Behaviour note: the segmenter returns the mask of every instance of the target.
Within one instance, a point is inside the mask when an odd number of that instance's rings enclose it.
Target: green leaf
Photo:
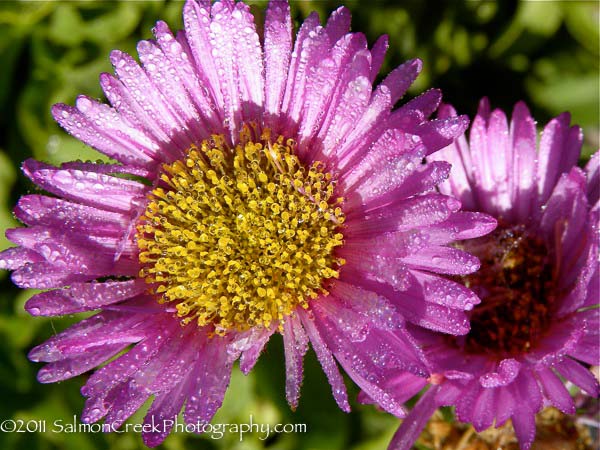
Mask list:
[[[9,204],[9,199],[11,190],[16,178],[16,174],[12,162],[4,152],[0,150],[0,231],[15,227],[19,224],[14,218],[12,214],[12,205]],[[7,240],[3,232],[0,235],[0,251],[14,245]],[[7,272],[2,271],[2,275]]]

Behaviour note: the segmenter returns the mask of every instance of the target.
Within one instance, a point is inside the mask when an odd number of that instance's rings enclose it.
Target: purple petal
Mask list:
[[[37,378],[40,383],[51,383],[65,380],[86,372],[96,367],[109,359],[127,347],[129,342],[105,345],[97,349],[89,349],[84,353],[78,354],[72,357],[48,364],[41,369],[38,373]]]
[[[184,377],[172,390],[156,396],[144,419],[144,423],[151,431],[142,434],[144,443],[149,447],[154,447],[161,444],[171,431],[177,416],[181,410],[188,394],[189,382],[188,371]],[[158,424],[158,432],[154,431],[153,424]]]
[[[479,237],[488,234],[496,228],[497,224],[496,219],[491,216],[482,213],[457,211],[450,216],[446,221],[428,226],[425,232],[428,244],[439,245],[443,245],[448,244],[454,241]]]
[[[450,163],[452,167],[449,179],[438,186],[441,193],[454,196],[463,203],[463,208],[469,210],[478,210],[476,200],[472,189],[473,177],[476,177],[478,173],[473,170],[474,166],[472,161],[470,148],[464,135],[462,135],[449,145],[442,149],[430,155],[427,160],[437,160],[446,161]],[[438,110],[438,117],[444,119],[452,117],[456,117],[456,112],[452,106],[443,103]]]
[[[407,417],[402,421],[401,425],[394,435],[388,447],[388,450],[411,450],[414,444],[420,435],[425,426],[437,408],[436,395],[439,390],[439,386],[432,386],[419,400],[415,405]]]
[[[147,401],[150,395],[147,391],[141,389],[130,380],[117,386],[106,395],[105,402],[111,406],[106,414],[105,423],[110,425],[111,429],[117,429]]]
[[[535,371],[540,382],[546,398],[550,400],[551,404],[566,414],[575,414],[576,409],[573,399],[561,380],[554,374],[552,370],[540,367]]]
[[[580,154],[583,136],[580,128],[576,126],[569,127],[570,119],[570,113],[563,113],[548,123],[543,130],[541,137],[538,158],[538,170],[537,174],[540,203],[544,203],[548,198],[559,178],[562,173],[569,170],[577,164]]]
[[[26,160],[23,165],[23,172],[37,185],[49,192],[69,200],[77,201],[89,206],[93,206],[110,211],[129,213],[135,206],[139,200],[144,198],[148,188],[141,183],[92,172],[85,172],[74,170],[63,170],[31,160]]]
[[[330,16],[325,27],[325,30],[329,36],[330,42],[335,43],[343,36],[350,31],[351,17],[350,11],[346,7],[342,6],[335,10]]]
[[[510,388],[498,388],[497,391],[496,416],[496,421],[495,426],[498,427],[502,426],[511,416],[516,407],[517,407],[513,396]]]
[[[179,68],[173,65],[171,59],[165,55],[157,43],[149,40],[138,41],[137,50],[142,64],[153,86],[162,93],[168,106],[173,112],[174,116],[178,117],[181,123],[186,124],[185,132],[190,142],[199,142],[211,132],[203,122],[201,113],[192,102],[190,97],[179,77],[175,77],[171,74],[178,72]],[[155,33],[160,34],[159,30],[155,28]]]
[[[54,316],[92,310],[131,298],[144,292],[148,288],[144,280],[133,280],[129,281],[110,281],[99,283],[74,283],[68,288],[43,292],[30,298],[25,305],[25,309],[34,316]]]
[[[485,389],[484,387],[481,391],[473,407],[473,425],[476,431],[480,432],[490,427],[494,422],[496,407],[496,399],[497,389]]]
[[[458,275],[463,275],[471,273],[475,271],[479,268],[479,262],[477,258],[463,251],[454,248],[438,246],[431,246],[419,250],[419,252],[401,258],[403,262],[415,269],[427,270],[436,273]]]
[[[597,397],[600,391],[600,387],[598,381],[594,376],[590,370],[584,367],[579,363],[569,358],[565,358],[561,363],[555,366],[556,370],[565,378],[579,387],[586,393],[591,396]]]
[[[290,62],[292,43],[292,29],[290,11],[289,5],[287,1],[271,1],[267,8],[264,29],[264,53],[265,75],[265,85],[269,87],[265,91],[265,111],[271,115],[275,115],[279,114],[281,108]]]
[[[455,309],[466,310],[470,310],[481,301],[472,291],[461,284],[429,273],[415,270],[411,272],[414,276],[421,286],[425,301],[434,303]]]
[[[154,163],[154,156],[159,152],[156,143],[151,140],[137,129],[126,124],[116,111],[106,105],[101,104],[85,96],[80,96],[77,100],[77,108],[62,104],[57,104],[52,107],[52,114],[55,119],[65,130],[78,139],[110,157],[125,164],[144,167],[148,167]]]
[[[297,34],[293,52],[292,51],[288,75],[282,106],[282,111],[286,112],[289,121],[293,123],[298,123],[305,96],[305,87],[307,79],[307,70],[311,67],[326,54],[330,48],[330,43],[327,35],[319,24],[319,19],[318,15],[313,11],[302,24]]]
[[[299,310],[298,314],[301,320],[307,335],[332,388],[332,391],[337,404],[344,412],[349,412],[350,408],[347,397],[346,388],[330,350],[328,348],[315,325],[313,318],[309,317],[306,312]]]
[[[20,198],[14,212],[18,219],[26,225],[40,225],[62,229],[67,229],[73,232],[82,232],[89,233],[93,231],[93,235],[102,236],[122,237],[127,229],[130,220],[127,215],[108,211],[56,198],[38,195],[27,195]]]
[[[597,347],[600,340],[600,308],[595,308],[584,311],[582,311],[572,317],[572,326],[582,331],[583,336],[580,337],[576,345],[569,349],[568,354],[574,358],[591,365],[600,365],[600,349]],[[598,297],[595,297],[597,303]],[[596,277],[596,282],[599,280]]]
[[[192,378],[184,415],[185,419],[188,423],[206,422],[210,421],[217,410],[221,405],[230,380],[232,364],[227,359],[226,344],[222,338],[215,337],[208,340],[203,349],[197,349],[201,352],[191,374]]]
[[[136,275],[139,269],[139,264],[131,254],[115,261],[116,247],[120,240],[108,238],[98,238],[70,233],[65,230],[40,226],[31,226],[33,227],[12,229],[7,232],[8,239],[24,247],[29,248],[39,253],[49,263],[56,267],[73,273],[97,277],[115,275]]]
[[[28,353],[28,358],[33,361],[53,362],[76,356],[89,349],[95,350],[99,347],[124,343],[128,344],[138,342],[146,336],[147,327],[144,323],[145,316],[141,315],[133,316],[124,316],[107,312],[103,312],[81,321],[62,332],[52,337],[42,344],[35,347]]]
[[[29,249],[21,247],[12,247],[0,252],[0,269],[5,270],[18,270],[31,263],[38,263],[44,261],[44,258],[38,253]]]
[[[390,92],[392,105],[396,103],[401,98],[416,79],[422,68],[422,61],[419,59],[413,59],[404,63],[395,69],[383,80],[382,84],[388,88]]]
[[[293,314],[288,316],[283,324],[283,336],[285,352],[286,370],[286,397],[292,409],[297,407],[300,394],[300,387],[302,382],[303,372],[303,358],[308,349],[308,339],[305,333],[299,318]]]
[[[600,152],[596,152],[590,159],[585,169],[587,177],[587,195],[589,204],[593,206],[597,205],[600,200]]]
[[[453,198],[437,194],[424,194],[400,201],[391,208],[376,211],[373,215],[364,215],[358,220],[358,213],[348,212],[346,224],[347,228],[345,234],[347,238],[364,236],[379,233],[399,231],[406,231],[414,228],[442,222],[460,208],[460,204]]]
[[[527,407],[521,404],[521,406],[516,408],[512,415],[512,424],[519,442],[520,448],[523,450],[529,450],[534,439],[536,431],[535,422],[535,414]]]
[[[419,112],[424,117],[429,117],[437,109],[440,104],[442,96],[440,89],[429,89],[429,90],[418,96],[412,99],[408,102],[400,107],[397,111],[406,111],[411,110]]]
[[[236,336],[230,345],[230,351],[236,358],[241,352],[240,363],[240,370],[247,375],[252,369],[266,344],[277,328],[273,325],[271,328],[265,329],[260,329],[254,328],[236,335]]]
[[[14,284],[22,288],[46,289],[66,286],[76,282],[83,282],[95,279],[97,275],[85,273],[81,274],[71,273],[70,269],[45,262],[38,262],[34,264],[27,264],[12,273],[11,278]]]
[[[193,124],[199,119],[204,123],[197,123],[198,128],[206,124],[208,134],[209,129],[214,133],[223,133],[223,118],[219,115],[219,110],[215,105],[213,95],[209,92],[210,86],[203,74],[194,67],[194,57],[184,34],[179,34],[176,40],[165,22],[159,21],[152,30],[161,49],[170,62],[170,67],[176,68],[180,81],[175,89],[182,91],[179,95],[184,98],[187,94],[192,107],[200,112],[199,116],[190,118]],[[210,61],[202,61],[207,65]]]
[[[378,74],[381,67],[383,63],[387,50],[389,46],[389,39],[387,35],[381,35],[374,44],[371,50],[372,61],[371,65],[370,82],[373,83]]]
[[[482,387],[489,389],[506,386],[513,382],[518,375],[522,364],[512,358],[510,359],[503,359],[498,366],[497,372],[489,372],[479,377],[479,381]]]
[[[181,327],[177,321],[173,321],[171,315],[142,316],[148,328],[146,335],[140,342],[123,355],[96,371],[88,380],[81,390],[82,394],[89,398],[82,416],[92,422],[97,420],[106,414],[106,406],[97,411],[94,411],[102,402],[107,393],[116,386],[125,381],[138,371],[161,351],[165,344],[168,336]]]
[[[536,185],[536,161],[537,157],[536,144],[536,129],[535,122],[524,102],[519,102],[514,106],[510,128],[511,144],[513,148],[512,162],[514,170],[509,175],[513,180],[511,198],[512,209],[510,213],[512,220],[524,223],[528,218],[535,199]]]

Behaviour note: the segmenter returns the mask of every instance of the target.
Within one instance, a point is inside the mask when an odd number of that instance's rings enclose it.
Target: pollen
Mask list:
[[[539,238],[528,233],[524,226],[509,226],[501,224],[494,232],[486,236],[467,242],[464,248],[481,259],[481,267],[479,271],[463,278],[464,284],[478,294],[482,301],[471,312],[471,330],[465,339],[465,350],[474,353],[494,354],[501,358],[525,353],[535,348],[550,326],[559,295],[553,273],[552,259],[544,242]]]
[[[240,134],[239,144],[230,147],[223,136],[215,135],[197,145],[192,145],[185,158],[163,166],[159,184],[149,195],[147,207],[138,224],[136,236],[139,249],[140,273],[159,302],[171,304],[184,325],[194,322],[200,327],[213,326],[215,334],[224,335],[231,330],[243,331],[253,327],[269,327],[275,323],[280,325],[297,307],[307,308],[309,301],[327,294],[327,281],[338,277],[344,260],[335,256],[335,249],[343,244],[343,198],[335,196],[335,180],[320,161],[305,167],[296,155],[295,142],[280,136],[273,140],[268,129],[257,138],[255,130],[246,127]]]

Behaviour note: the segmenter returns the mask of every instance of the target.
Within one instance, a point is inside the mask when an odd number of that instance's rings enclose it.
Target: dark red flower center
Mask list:
[[[471,316],[471,331],[463,339],[466,352],[495,354],[501,357],[518,355],[533,349],[550,326],[557,297],[557,292],[553,275],[553,265],[546,246],[542,239],[528,233],[523,225],[505,226],[501,224],[494,232],[489,235],[465,243],[463,248],[481,259],[481,269],[475,273],[462,278],[463,283],[470,288],[481,298],[482,302],[473,309]]]

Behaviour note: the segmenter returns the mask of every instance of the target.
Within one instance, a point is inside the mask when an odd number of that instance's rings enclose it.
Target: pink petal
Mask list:
[[[428,226],[425,231],[427,238],[427,243],[435,245],[443,245],[448,244],[454,241],[479,237],[488,234],[496,228],[497,224],[496,219],[491,216],[482,213],[457,211],[450,216],[446,221]]]
[[[587,191],[588,201],[591,206],[596,206],[600,200],[600,150],[591,157],[585,168],[586,173],[587,177]]]
[[[184,6],[183,13],[183,20],[185,28],[185,34],[182,38],[189,45],[190,53],[193,58],[194,70],[199,78],[200,85],[210,90],[211,95],[216,105],[224,105],[224,98],[220,88],[221,84],[216,64],[212,55],[212,50],[209,38],[211,20],[209,16],[210,6],[210,1],[204,0],[200,1],[192,0],[187,0]]]
[[[387,35],[381,35],[376,41],[373,46],[371,50],[371,57],[372,61],[371,65],[370,82],[373,83],[379,72],[383,63],[387,50],[389,46],[389,39]]]
[[[345,234],[347,238],[364,236],[387,232],[406,231],[416,227],[420,227],[445,221],[453,213],[460,208],[460,204],[455,199],[437,194],[424,194],[400,201],[391,208],[376,211],[373,215],[363,215],[361,219],[355,218],[358,214],[347,213],[346,230]]]
[[[149,40],[142,40],[137,43],[137,50],[144,69],[153,85],[162,93],[168,106],[175,116],[179,118],[180,122],[185,124],[185,133],[190,142],[199,142],[212,131],[203,123],[202,115],[194,104],[185,88],[185,84],[181,83],[179,76],[172,75],[178,72],[179,68],[173,65],[171,59],[165,55],[157,43]],[[155,33],[161,34],[159,30],[155,29]]]
[[[536,369],[536,373],[544,392],[545,397],[549,399],[551,404],[566,414],[575,414],[576,411],[573,399],[561,380],[554,374],[552,370],[539,367],[541,368]]]
[[[185,124],[182,119],[178,117],[166,98],[152,82],[146,73],[131,56],[118,50],[113,50],[110,55],[110,60],[121,83],[125,86],[125,90],[129,100],[129,107],[146,125],[151,130],[160,130],[159,136],[165,136],[164,142],[170,142],[170,147],[178,149],[181,156],[189,147],[192,137],[180,135],[179,130],[186,129]]]
[[[81,321],[62,332],[52,337],[42,344],[35,347],[28,353],[28,358],[33,361],[53,362],[76,356],[88,350],[95,350],[99,347],[124,343],[128,344],[140,341],[144,338],[147,332],[143,315],[131,316],[125,316],[114,313],[103,312]]]
[[[27,195],[20,198],[14,211],[19,220],[28,225],[39,225],[61,229],[66,229],[76,232],[83,232],[88,233],[92,231],[94,235],[103,236],[122,237],[129,224],[129,219],[127,215],[104,210],[71,202],[61,199],[39,195]]]
[[[157,144],[136,129],[126,124],[116,111],[85,96],[80,96],[77,100],[77,108],[62,104],[57,104],[52,107],[52,114],[55,119],[65,130],[78,139],[119,162],[136,166],[147,167],[151,166],[158,151]]]
[[[37,380],[41,383],[51,383],[65,380],[82,374],[96,367],[109,359],[127,347],[130,343],[121,343],[105,345],[97,349],[90,349],[85,352],[72,357],[48,364],[38,371]]]
[[[540,203],[544,203],[548,198],[563,171],[567,171],[577,165],[580,154],[583,137],[581,129],[577,126],[570,127],[570,113],[563,113],[551,121],[545,126],[541,136],[538,158],[538,170],[537,174]]]
[[[429,156],[427,160],[438,160],[447,161],[452,165],[451,174],[448,180],[437,186],[441,193],[455,196],[463,205],[463,209],[470,210],[477,210],[477,203],[472,189],[473,177],[477,177],[478,173],[473,170],[474,166],[471,157],[471,152],[465,136],[462,135],[449,145]],[[444,119],[452,117],[456,117],[456,112],[451,105],[442,104],[438,111],[439,118]]]
[[[92,274],[77,274],[71,273],[69,269],[64,267],[58,267],[51,263],[41,262],[42,263],[28,264],[13,272],[11,276],[13,283],[19,287],[24,288],[42,289],[57,288],[69,285],[75,282],[82,282],[89,281],[97,277]]]
[[[144,280],[132,280],[130,281],[114,281],[86,283],[74,283],[68,288],[43,292],[30,298],[25,305],[25,309],[34,316],[52,316],[69,314],[97,309],[101,307],[131,298],[144,292],[148,288]]]
[[[323,140],[323,152],[326,157],[335,154],[343,154],[344,143],[352,140],[353,131],[366,129],[366,125],[360,122],[357,123],[357,119],[362,116],[368,105],[371,97],[372,87],[368,78],[370,67],[369,55],[367,49],[356,53],[345,74],[340,81],[338,94],[332,101],[327,111],[319,137]]]
[[[471,273],[479,268],[479,262],[477,258],[463,251],[454,248],[438,246],[430,246],[419,250],[419,252],[401,258],[403,262],[413,268],[430,271],[436,273],[458,275],[463,275]]]
[[[518,375],[521,367],[521,363],[512,358],[510,359],[503,359],[499,364],[496,372],[487,372],[479,377],[479,381],[482,387],[489,389],[506,386],[512,383]]]
[[[433,114],[440,104],[442,96],[440,89],[429,89],[429,90],[412,99],[398,109],[398,111],[407,111],[411,110],[419,112],[424,117],[428,117]]]
[[[335,10],[330,16],[325,27],[325,30],[329,36],[331,43],[335,43],[350,31],[351,17],[351,13],[346,7],[342,6]]]
[[[512,157],[513,171],[509,175],[513,180],[511,196],[511,219],[520,222],[524,222],[529,218],[531,208],[535,199],[536,184],[536,161],[537,157],[536,144],[536,128],[534,119],[531,116],[527,107],[524,102],[518,102],[513,109],[512,118],[510,126],[510,136],[512,140],[513,153]]]
[[[12,247],[0,252],[0,269],[5,270],[18,270],[30,263],[38,263],[44,261],[44,258],[36,252],[22,247]]]
[[[388,450],[411,450],[414,444],[420,435],[425,426],[437,408],[436,395],[439,390],[439,386],[432,386],[419,400],[415,405],[407,417],[402,421],[401,425],[395,433],[388,447]]]
[[[584,367],[579,363],[569,358],[565,358],[561,363],[555,366],[555,368],[562,376],[576,385],[589,395],[597,397],[599,395],[600,387],[598,381],[594,376],[590,370]]]
[[[77,201],[89,206],[95,206],[101,209],[112,211],[128,213],[144,198],[148,188],[141,183],[92,172],[84,172],[73,170],[63,170],[31,160],[26,160],[23,165],[23,171],[31,180],[42,188],[49,192],[67,199]]]
[[[216,337],[206,342],[204,349],[197,349],[201,352],[191,374],[192,378],[184,415],[186,423],[209,422],[217,410],[221,405],[230,380],[232,364],[228,362],[225,341]]]
[[[367,89],[366,85],[361,86],[358,90],[363,93],[357,92],[351,96],[356,97],[352,103],[362,108],[362,101],[361,96],[368,92],[370,95],[370,99],[367,105],[362,109],[357,122],[349,111],[346,112],[346,122],[343,127],[350,127],[349,132],[337,150],[337,154],[340,160],[339,165],[342,168],[357,155],[363,154],[382,135],[386,128],[393,126],[385,121],[390,117],[390,110],[392,106],[389,88],[379,85],[372,94],[370,82]],[[362,78],[358,83],[362,85],[364,80]]]
[[[210,85],[206,79],[204,73],[198,70],[194,65],[194,58],[193,53],[184,34],[179,34],[176,40],[165,22],[159,21],[152,30],[161,49],[170,62],[170,67],[176,68],[181,83],[176,83],[181,91],[180,96],[188,96],[192,107],[200,113],[198,117],[191,117],[192,122],[200,119],[204,123],[198,123],[198,128],[205,124],[208,133],[209,128],[214,133],[223,133],[223,119],[219,113],[220,109],[216,107],[212,92],[209,91]],[[204,58],[203,63],[209,65],[208,58]]]
[[[379,172],[376,177],[376,181],[369,185],[373,193],[373,197],[369,199],[369,195],[362,195],[364,203],[370,210],[379,207],[388,207],[393,204],[399,199],[405,198],[425,192],[432,191],[442,181],[448,177],[450,170],[450,165],[445,162],[438,162],[434,161],[426,164],[420,164],[411,172],[406,166],[405,169],[408,173],[402,174],[398,167],[394,166],[389,166]],[[394,171],[397,179],[394,179]]]
[[[267,8],[264,29],[264,53],[265,75],[265,85],[269,87],[265,91],[265,111],[269,114],[274,116],[279,114],[282,104],[284,91],[289,70],[292,44],[292,29],[290,11],[289,5],[287,1],[271,1]]]
[[[404,63],[395,69],[383,80],[382,84],[390,90],[391,98],[391,105],[395,104],[406,92],[415,80],[422,69],[422,61],[419,59],[413,59]]]
[[[317,13],[313,11],[305,20],[298,31],[291,58],[289,65],[288,74],[281,110],[286,113],[289,119],[293,123],[297,123],[299,120],[301,108],[304,101],[304,87],[307,79],[306,72],[315,62],[317,57],[321,59],[330,47],[329,39],[319,23],[319,18]]]
[[[285,353],[286,369],[286,397],[292,409],[297,407],[300,394],[300,387],[302,382],[303,372],[303,358],[308,349],[308,339],[305,333],[299,318],[293,314],[288,316],[283,324],[283,336]]]
[[[458,116],[444,119],[437,119],[426,121],[414,128],[404,128],[405,131],[420,137],[426,149],[426,153],[430,154],[447,146],[453,142],[457,138],[461,136],[467,128],[470,120],[465,116]]]
[[[337,404],[344,411],[349,413],[350,409],[347,397],[346,389],[341,375],[340,374],[331,352],[323,340],[320,333],[316,327],[313,318],[309,317],[307,313],[298,309],[298,314],[301,320],[307,335],[332,388],[332,391]]]
[[[535,414],[527,407],[522,405],[516,408],[512,415],[512,424],[519,442],[520,448],[523,450],[529,450],[534,439],[536,431],[535,422]]]

